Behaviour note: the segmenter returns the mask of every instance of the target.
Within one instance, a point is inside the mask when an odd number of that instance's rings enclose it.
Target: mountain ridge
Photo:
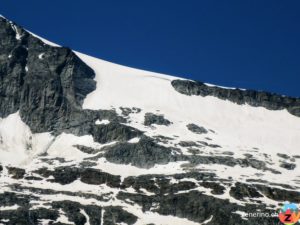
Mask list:
[[[0,224],[12,225],[53,224],[99,225],[130,224],[144,225],[157,224],[195,225],[200,224],[216,225],[255,224],[273,225],[278,224],[278,218],[257,218],[245,217],[247,213],[257,212],[276,213],[285,201],[300,203],[300,190],[298,169],[300,165],[300,141],[299,99],[294,99],[297,104],[293,105],[291,98],[257,92],[246,91],[216,87],[202,83],[117,65],[79,53],[67,48],[51,46],[8,20],[0,18],[0,164]]]

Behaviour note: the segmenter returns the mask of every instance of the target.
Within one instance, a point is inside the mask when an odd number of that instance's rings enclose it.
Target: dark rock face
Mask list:
[[[107,207],[105,210],[104,219],[103,217],[104,223],[106,225],[113,225],[121,223],[125,223],[129,225],[135,224],[136,220],[137,222],[137,217],[131,214],[124,210],[120,207]]]
[[[17,205],[19,209],[15,210],[6,210],[4,211],[0,210],[0,220],[6,220],[10,221],[4,224],[12,225],[16,224],[17,225],[25,225],[38,224],[38,219],[42,217],[55,220],[57,217],[57,213],[56,213],[51,210],[49,210],[47,214],[45,211],[39,211],[37,210],[29,212],[30,205],[29,202],[30,202],[28,196],[24,195],[19,195],[15,193],[11,192],[5,192],[0,194],[0,207],[7,207]],[[32,200],[36,199],[32,195]]]
[[[266,186],[262,185],[255,185],[258,190],[267,197],[274,200],[279,201],[286,201],[293,202],[297,203],[300,202],[300,193],[296,191],[294,191],[282,189],[271,187]]]
[[[107,225],[113,225],[119,223],[125,223],[130,225],[135,223],[137,221],[137,217],[131,214],[124,210],[120,207],[108,207],[102,208],[98,206],[90,205],[82,205],[76,202],[70,201],[62,201],[58,202],[55,202],[52,204],[54,209],[62,209],[66,214],[66,215],[70,221],[74,222],[75,225],[85,225],[87,221],[85,217],[80,210],[84,210],[89,217],[89,221],[91,225],[98,225],[102,224]],[[104,212],[103,221],[101,221],[101,214],[103,210]]]
[[[101,143],[106,143],[114,141],[127,141],[133,138],[141,136],[143,133],[135,128],[118,123],[114,122],[110,122],[112,123],[93,126],[92,134],[94,138],[95,141]]]
[[[287,155],[286,154],[278,153],[277,153],[277,156],[282,158],[284,159],[288,159],[291,157]]]
[[[83,183],[85,183],[95,185],[106,184],[111,187],[119,187],[120,185],[121,179],[120,181],[120,176],[115,176],[98,170],[92,169],[86,169],[81,172],[81,176],[80,178]]]
[[[61,209],[65,212],[68,219],[76,225],[84,225],[87,221],[86,217],[80,212],[81,206],[81,205],[75,202],[69,201],[63,201],[59,202],[55,202],[52,204],[54,209]],[[101,208],[100,211],[101,213]]]
[[[54,47],[47,45],[21,28],[16,25],[17,31],[21,36],[20,40],[16,39],[16,31],[13,29],[12,24],[3,18],[0,18],[0,36],[1,40],[0,47],[0,117],[5,117],[19,110],[22,120],[30,127],[33,132],[42,132],[63,129],[70,127],[81,110],[81,105],[86,95],[95,89],[96,84],[93,79],[95,75],[93,70],[84,63],[68,48],[58,47]]]
[[[283,161],[280,165],[280,167],[281,167],[288,170],[294,170],[296,167],[296,165],[292,163],[284,162]]]
[[[141,109],[140,108],[132,107],[134,108],[120,107],[121,111],[122,111],[122,115],[126,117],[130,115],[131,114],[136,114],[141,112]]]
[[[212,189],[211,193],[217,195],[225,194],[224,193],[225,189],[224,186],[223,186],[216,182],[209,182],[205,181],[200,184],[200,185],[207,188],[211,188]]]
[[[197,185],[193,182],[189,181],[178,181],[178,183],[174,183],[174,184],[170,182],[171,177],[165,177],[161,175],[141,175],[143,176],[133,177],[129,177],[125,178],[122,184],[121,188],[127,188],[131,187],[135,189],[138,193],[142,193],[140,189],[144,189],[157,195],[163,195],[169,193],[175,193],[180,191],[184,191],[196,188]]]
[[[40,169],[34,172],[46,178],[47,178],[53,175],[54,179],[48,179],[48,181],[58,183],[63,185],[72,183],[73,182],[78,179],[79,179],[84,183],[93,185],[97,185],[106,184],[107,186],[114,187],[119,187],[121,182],[120,177],[121,176],[116,176],[103,172],[99,170],[90,168],[66,167],[58,167],[53,171],[49,170],[46,168]]]
[[[0,211],[0,217],[2,220],[6,220],[10,222],[3,223],[1,224],[10,225],[39,225],[42,223],[38,222],[42,219],[54,221],[58,218],[58,214],[55,210],[47,209],[42,208],[34,210],[29,210],[24,207],[22,207],[16,210],[14,210]]]
[[[25,174],[25,170],[20,168],[12,167],[7,167],[8,171],[8,172],[14,180],[15,179],[21,179],[23,178]]]
[[[181,141],[177,144],[183,147],[197,147],[202,146],[197,143],[192,141],[191,141]]]
[[[51,171],[46,168],[42,168],[34,172],[46,178],[52,176],[55,178],[51,179],[48,179],[48,181],[55,182],[63,185],[71,183],[80,177],[79,169],[75,167],[58,167],[53,171]]]
[[[119,143],[113,146],[106,148],[106,152],[104,155],[107,160],[114,163],[125,164],[131,164],[138,167],[145,168],[150,168],[157,164],[165,164],[172,161],[176,161],[176,156],[171,154],[172,150],[163,146],[157,144],[151,139],[146,137],[142,137],[138,143]]]
[[[255,188],[245,184],[238,182],[237,182],[234,187],[232,187],[230,191],[230,195],[239,200],[240,200],[246,197],[252,198],[256,198],[263,197]]]
[[[98,150],[90,147],[88,147],[81,145],[74,145],[74,147],[75,147],[81,151],[88,154],[94,154],[98,152]]]
[[[215,86],[208,86],[201,82],[186,80],[173,80],[171,83],[175,90],[182,94],[189,95],[194,95],[206,97],[207,96],[213,96],[223,100],[227,100],[231,101],[240,105],[244,104],[248,104],[255,107],[263,107],[270,110],[279,110],[286,109],[293,115],[300,117],[300,98],[287,97],[276,94],[266,92],[249,90],[232,89],[228,89],[222,88]]]
[[[58,219],[61,210],[69,221],[76,225],[85,225],[87,221],[87,214],[90,225],[98,225],[102,224],[107,225],[113,225],[118,223],[133,224],[137,221],[137,217],[126,211],[121,207],[117,206],[101,207],[94,205],[83,205],[77,202],[67,200],[61,201],[54,201],[49,203],[49,208],[42,208],[38,207],[33,209],[30,200],[33,200],[33,197],[28,195],[18,195],[12,192],[0,193],[0,207],[4,207],[16,205],[20,208],[16,210],[0,210],[0,219],[2,224],[9,225],[35,225],[46,224],[46,222],[41,223],[42,220],[50,221],[47,224],[62,224],[64,223],[54,222]],[[101,212],[104,212],[103,222],[101,216]]]
[[[83,99],[96,88],[96,83],[93,79],[95,75],[94,71],[88,66],[68,48],[49,46],[23,29],[1,17],[0,24],[0,117],[5,117],[18,111],[22,119],[30,128],[33,133],[44,132],[51,132],[56,135],[62,132],[72,133],[76,135],[81,135],[92,134],[94,138],[102,143],[113,140],[127,140],[132,134],[131,130],[123,128],[120,124],[110,125],[104,130],[94,124],[97,119],[107,119],[117,123],[127,121],[110,110],[100,110],[96,111],[88,110],[82,110]],[[16,28],[20,38],[16,39]],[[120,128],[114,131],[110,131],[117,126]],[[99,137],[99,135],[107,135],[104,137]],[[106,130],[109,134],[103,134]]]
[[[189,130],[194,133],[199,134],[205,134],[209,132],[204,128],[204,127],[196,125],[197,124],[188,124],[187,126],[188,130]]]
[[[151,113],[147,113],[145,114],[144,125],[149,126],[153,124],[161,125],[165,125],[167,126],[171,124],[171,122],[169,120],[165,119],[163,115],[158,115]]]
[[[249,225],[257,224],[268,225],[278,225],[278,218],[248,218],[248,220],[243,220],[239,215],[232,213],[237,211],[252,212],[256,212],[259,208],[270,214],[275,211],[266,210],[263,205],[253,205],[239,206],[228,201],[229,200],[218,199],[211,196],[207,196],[197,191],[191,191],[187,193],[150,196],[141,195],[122,192],[119,193],[118,198],[122,200],[129,200],[139,204],[147,212],[154,205],[158,206],[153,211],[163,215],[170,215],[183,218],[187,218],[192,221],[202,223],[211,218],[211,221],[207,224],[216,225],[221,225],[225,224],[232,225],[236,224]]]
[[[14,193],[10,192],[5,192],[0,194],[0,206],[5,207],[12,206],[16,204],[16,205],[23,206],[28,206],[29,202],[29,200],[24,197],[26,196],[22,195],[18,195]]]
[[[232,167],[238,165],[242,167],[250,167],[255,168],[255,169],[264,171],[267,170],[273,173],[279,173],[278,171],[268,168],[265,162],[255,159],[251,159],[243,158],[245,159],[230,157],[232,156],[208,156],[194,155],[192,156],[184,156],[179,159],[183,160],[187,160],[191,162],[190,163],[194,165],[203,164],[217,164],[224,165]]]

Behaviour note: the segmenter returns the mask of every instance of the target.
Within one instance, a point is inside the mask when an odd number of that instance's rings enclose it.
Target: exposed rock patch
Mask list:
[[[8,171],[8,172],[14,180],[15,179],[21,179],[23,178],[25,174],[25,170],[20,168],[12,167],[7,167]]]
[[[245,206],[241,206],[231,203],[227,200],[219,199],[205,195],[197,191],[191,191],[187,193],[175,194],[161,195],[149,196],[120,192],[117,197],[122,200],[130,200],[140,205],[144,211],[153,211],[163,215],[169,215],[188,219],[201,224],[211,218],[211,222],[209,224],[217,225],[230,224],[241,224],[245,225],[262,224],[274,225],[278,224],[278,218],[250,218],[247,220],[243,220],[239,215],[232,213],[237,211],[250,212],[256,212],[258,209],[269,213],[276,212],[266,209],[265,205],[253,205],[249,204]],[[156,207],[151,210],[154,204]]]
[[[135,224],[137,220],[137,217],[131,214],[124,210],[120,207],[106,207],[105,209],[104,220],[104,224],[107,225],[111,225],[123,223],[130,225]]]
[[[280,167],[281,167],[288,170],[294,170],[296,168],[296,164],[286,162],[282,162],[280,165]]]
[[[89,168],[82,171],[80,175],[80,180],[84,183],[95,185],[107,184],[108,186],[113,187],[119,187],[120,185],[121,179],[120,181],[120,176],[115,176],[98,170]]]
[[[90,168],[67,167],[58,167],[53,171],[44,168],[36,171],[34,172],[46,178],[48,178],[51,176],[55,177],[52,179],[48,179],[48,182],[49,181],[62,184],[62,185],[69,184],[73,182],[78,179],[79,179],[84,183],[93,185],[97,185],[106,184],[107,186],[114,187],[119,187],[120,185],[120,176],[115,176],[108,173],[103,172],[99,170]]]
[[[100,151],[100,150],[85,146],[81,145],[74,145],[74,147],[75,147],[81,151],[88,154],[94,154]]]
[[[16,25],[21,38],[18,41],[15,37],[15,32],[9,22],[3,18],[0,18],[0,35],[1,39],[0,52],[0,74],[1,78],[0,91],[0,117],[5,117],[8,115],[19,111],[22,119],[31,129],[34,132],[39,132],[52,131],[55,129],[64,129],[71,126],[75,118],[81,118],[81,105],[86,95],[96,89],[96,84],[93,79],[95,75],[94,71],[84,63],[70,49],[62,47],[55,47],[44,44],[43,42]],[[44,60],[39,59],[39,54],[43,54]]]
[[[277,156],[282,158],[285,159],[289,159],[290,157],[288,155],[280,153],[277,153]]]
[[[98,125],[93,127],[92,134],[93,136],[95,141],[101,143],[106,143],[114,141],[127,141],[133,138],[141,136],[143,132],[132,127],[124,125],[119,123],[114,122],[110,122],[112,123]]]
[[[122,110],[122,115],[127,117],[131,114],[133,114],[140,113],[141,111],[141,109],[136,107],[130,108],[124,107],[120,107],[121,112]]]
[[[286,109],[292,114],[296,116],[300,117],[300,99],[298,98],[288,97],[272,93],[267,92],[250,90],[230,89],[223,88],[215,86],[208,86],[201,82],[186,80],[172,80],[171,84],[175,90],[182,94],[189,95],[194,95],[206,97],[207,96],[213,96],[223,100],[228,100],[232,102],[236,103],[240,105],[244,104],[248,104],[255,107],[263,107],[270,110],[279,110]]]
[[[169,162],[176,161],[177,157],[171,154],[172,150],[163,146],[157,144],[150,138],[143,136],[138,143],[119,143],[113,146],[103,148],[107,151],[104,155],[107,160],[114,163],[123,164],[130,164],[142,168],[150,168],[157,164],[166,164]]]
[[[197,124],[190,123],[192,124],[188,124],[187,126],[188,130],[189,130],[194,133],[199,134],[204,134],[208,133],[208,129],[207,131],[204,127],[196,125]]]
[[[295,203],[300,203],[300,192],[288,190],[286,189],[281,189],[273,187],[269,187],[264,185],[255,185],[256,188],[263,194],[267,197],[276,201],[287,201]]]
[[[238,182],[234,184],[236,185],[230,189],[230,195],[239,200],[243,200],[245,198],[256,198],[263,197],[256,189],[256,188],[249,185]]]
[[[151,113],[146,113],[144,119],[144,125],[149,126],[153,124],[159,125],[163,125],[167,126],[171,124],[172,123],[168,120],[164,118],[164,115],[159,115]]]

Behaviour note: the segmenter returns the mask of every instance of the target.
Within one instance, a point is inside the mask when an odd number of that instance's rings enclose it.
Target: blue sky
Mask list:
[[[48,1],[44,0],[34,1],[1,1],[0,13],[35,33],[61,45],[113,62],[139,68],[193,79],[225,86],[230,86],[270,91],[292,96],[300,96],[300,0],[187,0],[183,1],[167,0],[109,0],[105,1],[97,0],[78,0],[70,1],[54,0]]]

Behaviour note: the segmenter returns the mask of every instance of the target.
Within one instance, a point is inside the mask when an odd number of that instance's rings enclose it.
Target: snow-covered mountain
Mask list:
[[[126,67],[88,56],[54,44],[31,33],[0,16],[0,211],[0,224],[58,224],[95,225],[125,224],[186,225],[204,224],[211,225],[237,224],[251,225],[258,224],[263,225],[280,224],[277,217],[247,217],[247,213],[276,213],[285,201],[300,203],[300,99],[265,92],[221,87],[171,76]]]

